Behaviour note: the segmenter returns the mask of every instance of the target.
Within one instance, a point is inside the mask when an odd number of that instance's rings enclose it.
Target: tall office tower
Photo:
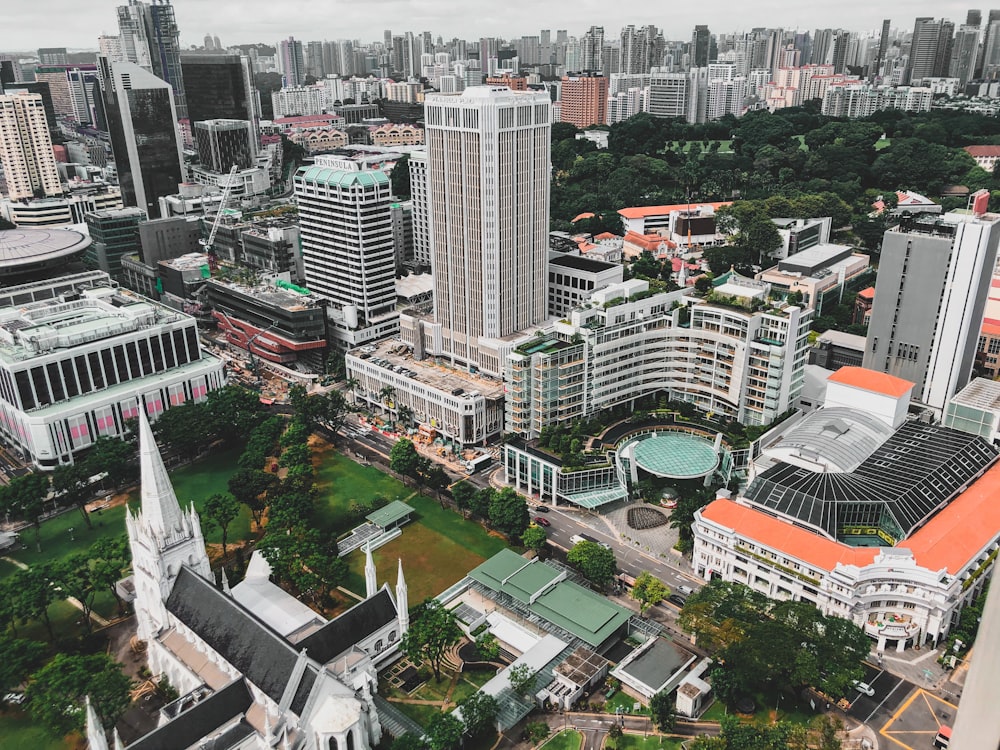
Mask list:
[[[982,42],[980,46],[980,51],[976,66],[975,77],[977,78],[982,76],[984,72],[985,57],[991,41],[996,48],[995,40],[1000,34],[1000,27],[994,27],[993,23],[1000,23],[1000,9],[991,9],[988,14],[987,20],[984,26]]]
[[[311,41],[306,44],[305,49],[305,65],[306,73],[317,79],[322,79],[330,71],[325,67],[323,57],[323,51],[324,43],[319,41]]]
[[[172,89],[169,84],[135,64],[126,62],[109,65],[102,59],[102,78],[106,83],[103,100],[123,201],[126,206],[139,206],[152,218],[160,217],[159,199],[177,192],[178,184],[184,181],[182,153],[176,123],[178,118]]]
[[[525,66],[535,66],[541,64],[540,45],[540,40],[538,36],[522,36],[519,41],[515,43],[518,57],[521,64]]]
[[[948,77],[953,51],[955,27],[953,22],[943,19],[940,22],[940,31],[938,37],[938,46],[935,55],[934,65],[932,77]]]
[[[920,17],[915,20],[905,78],[905,84],[919,81],[926,77],[933,77],[937,75],[935,71],[939,70],[937,59],[942,45],[942,21],[937,21],[930,17]]]
[[[425,269],[430,269],[432,262],[430,244],[429,211],[429,205],[427,177],[427,150],[416,150],[411,152],[408,161],[410,180],[412,211],[413,249],[413,261],[415,265],[421,266]]]
[[[592,26],[580,39],[580,51],[581,57],[579,70],[595,72],[603,71],[604,37],[604,27]]]
[[[969,382],[972,373],[983,315],[1000,238],[1000,215],[984,213],[984,209],[969,213],[949,213],[929,219],[908,219],[884,235],[874,302],[866,343],[864,366],[900,377],[915,383],[913,398],[940,412],[951,397]]]
[[[0,161],[3,165],[7,188],[7,196],[14,200],[29,199],[37,195],[48,196],[62,195],[63,191],[53,152],[50,134],[42,97],[36,94],[18,92],[0,95]]]
[[[810,59],[810,64],[821,65],[832,63],[834,41],[836,30],[829,29],[816,29],[813,36],[812,53]]]
[[[696,25],[693,32],[690,53],[691,63],[691,67],[706,67],[712,59],[711,54],[711,34],[708,25]]]
[[[63,65],[68,65],[67,48],[39,48],[37,51],[40,66]]]
[[[503,372],[503,361],[494,342],[491,354],[485,354],[483,339],[498,339],[514,334],[546,319],[550,174],[551,100],[543,92],[514,92],[502,87],[470,87],[460,95],[427,95],[425,103],[431,245],[434,280],[434,324],[439,330],[432,338],[432,353],[498,377]]]
[[[287,40],[280,40],[278,47],[278,58],[280,66],[280,71],[284,77],[284,86],[293,87],[302,85],[305,79],[306,74],[302,43],[290,36]]]
[[[480,39],[479,48],[479,58],[483,70],[487,71],[487,64],[489,59],[497,57],[499,50],[499,44],[497,39],[485,37]]]
[[[255,166],[257,151],[257,138],[251,122],[245,120],[225,119],[204,120],[194,123],[194,138],[201,165],[212,172],[227,173],[234,165],[241,169],[249,169]]]
[[[181,70],[179,32],[170,0],[152,0],[151,4],[137,0],[129,0],[129,5],[117,7],[122,51],[124,60],[138,65],[170,85],[173,91],[174,104],[178,119],[188,119],[184,83]]]
[[[99,56],[104,57],[113,62],[123,61],[125,60],[121,37],[117,35],[103,35],[98,38],[99,50],[98,52]]]
[[[848,49],[852,34],[844,30],[838,30],[835,35],[833,45],[832,62],[835,74],[842,74],[846,72]]]
[[[886,60],[886,54],[888,50],[891,19],[884,19],[882,24],[876,59],[872,67],[870,75],[870,79],[873,83],[875,78],[883,76],[882,68]],[[975,54],[973,54],[973,67],[975,63]]]
[[[23,69],[19,62],[15,57],[8,55],[0,54],[0,85],[21,82],[25,80]]]
[[[607,114],[608,78],[604,76],[563,76],[561,84],[561,109],[560,120],[574,125],[579,128],[585,128],[605,122]]]
[[[551,30],[542,29],[540,33],[539,42],[539,56],[541,65],[551,65],[553,62],[553,57],[554,49],[551,37]]]
[[[90,124],[95,122],[96,114],[95,115],[96,100],[99,96],[99,77],[95,66],[83,66],[66,69],[67,82],[72,106],[72,116],[79,124]]]
[[[948,77],[959,78],[959,86],[964,87],[973,77],[977,58],[980,29],[975,26],[962,25],[956,33],[948,73]]]
[[[220,119],[248,120],[257,124],[260,118],[259,95],[254,85],[252,65],[249,58],[241,55],[185,53],[181,57],[181,61],[191,122]]]
[[[651,72],[649,87],[648,110],[653,116],[665,118],[687,118],[689,106],[691,82],[687,73],[679,72],[671,72],[666,68],[654,68]]]
[[[137,207],[122,208],[87,212],[84,217],[91,239],[91,244],[84,253],[83,261],[90,270],[102,270],[118,280],[122,275],[122,258],[128,255],[141,253],[139,226],[147,220],[146,212]]]
[[[396,300],[394,246],[391,213],[392,196],[390,180],[382,170],[366,170],[359,163],[320,156],[313,166],[301,169],[295,176],[295,192],[299,210],[302,251],[307,287],[332,301],[334,309],[341,311],[348,328],[368,327],[394,313]]]
[[[967,13],[967,18],[965,24],[967,26],[979,27],[982,22],[982,14],[980,10],[974,9],[970,9]]]

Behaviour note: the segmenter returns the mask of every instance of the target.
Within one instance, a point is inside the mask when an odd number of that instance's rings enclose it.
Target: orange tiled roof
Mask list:
[[[874,287],[869,287],[858,292],[856,296],[861,297],[867,299],[874,299],[875,289]]]
[[[1000,337],[1000,320],[997,320],[986,318],[981,327],[981,333],[989,336]]]
[[[731,205],[731,201],[727,202],[716,202],[712,203],[700,202],[659,206],[633,207],[619,210],[618,214],[627,219],[634,219],[655,216],[665,215],[674,211],[685,210],[689,208],[696,208],[702,206],[709,206],[716,209],[722,206]]]
[[[728,499],[717,499],[700,511],[703,517],[724,527],[734,530],[739,536],[755,541],[822,570],[831,571],[839,564],[862,566],[872,563],[879,548],[869,547],[854,547],[831,540],[819,534],[794,525]]]
[[[935,571],[945,568],[953,576],[969,563],[972,557],[992,541],[1000,527],[1000,503],[996,502],[1000,489],[1000,462],[996,462],[966,490],[957,497],[927,523],[898,545],[910,549],[920,566]]]
[[[570,221],[571,223],[575,223],[581,220],[586,219],[592,218],[596,215],[592,212],[585,212],[578,215]]]
[[[608,232],[604,232],[599,234],[594,237],[595,241],[598,241],[608,239],[619,239],[620,237],[614,233]]]
[[[974,157],[987,157],[1000,156],[1000,145],[974,145],[964,147],[965,151]]]
[[[851,366],[846,366],[841,368],[828,378],[828,382],[834,382],[898,398],[903,396],[914,387],[914,383],[895,376],[861,367]]]

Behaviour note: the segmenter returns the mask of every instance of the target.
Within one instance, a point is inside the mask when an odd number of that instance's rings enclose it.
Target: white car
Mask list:
[[[856,680],[852,680],[852,684],[857,691],[869,697],[873,697],[875,694],[875,690],[871,686],[864,682],[860,682]]]

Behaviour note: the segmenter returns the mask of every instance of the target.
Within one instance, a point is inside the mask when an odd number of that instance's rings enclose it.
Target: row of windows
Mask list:
[[[182,330],[177,330],[79,355],[14,373],[16,396],[12,391],[7,373],[0,379],[0,395],[11,404],[25,411],[42,407],[184,365],[201,358],[196,330],[193,326]]]

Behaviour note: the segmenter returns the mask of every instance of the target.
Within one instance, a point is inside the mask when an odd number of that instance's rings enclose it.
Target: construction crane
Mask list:
[[[228,204],[235,176],[238,170],[238,166],[234,164],[229,172],[229,176],[223,191],[221,201],[210,231],[208,238],[199,241],[204,250],[210,257],[210,265],[214,271],[216,265],[214,249],[214,243],[220,224],[223,214]]]

